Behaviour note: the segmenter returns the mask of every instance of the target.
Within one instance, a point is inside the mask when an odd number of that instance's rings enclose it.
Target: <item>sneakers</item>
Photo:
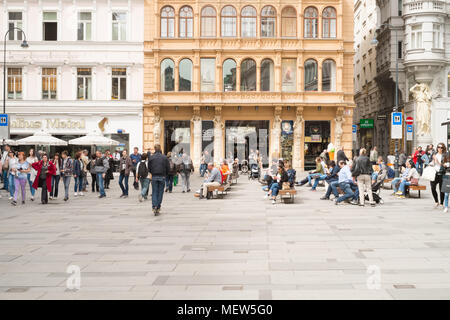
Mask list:
[[[97,198],[105,198],[107,196],[105,195],[101,195]]]
[[[68,201],[68,198],[66,197],[65,196],[64,201]]]
[[[438,209],[440,206],[439,202],[438,204],[437,202],[434,207],[436,209]]]
[[[401,195],[404,194],[400,191],[398,191],[394,194],[397,195]]]
[[[13,198],[11,195],[8,199],[8,200],[12,200]]]
[[[443,211],[445,213],[449,212],[448,211],[448,207],[445,207]]]
[[[140,193],[138,196],[138,198],[139,202],[143,202],[143,197]]]
[[[272,204],[275,205],[276,204],[276,200],[274,199],[272,199]]]
[[[78,196],[77,192],[75,192],[74,195],[76,198]]]
[[[80,192],[79,194],[80,196],[84,196],[83,192]]]
[[[48,199],[53,200],[53,197],[51,196],[48,197],[50,198]]]
[[[123,197],[124,199],[128,198],[128,195],[124,195]]]
[[[267,194],[265,194],[264,199],[267,199],[269,195]]]
[[[34,196],[32,196],[30,200],[33,201],[34,201]]]
[[[353,205],[357,205],[360,203],[356,200],[353,200],[349,203]]]
[[[13,200],[11,203],[13,206],[17,206],[17,202]]]
[[[123,194],[119,196],[121,197],[119,198],[122,198],[126,195]]]
[[[336,200],[338,199],[336,198],[333,200],[335,205],[338,205],[340,203]]]
[[[397,198],[402,199],[406,198],[405,197],[402,193],[401,195],[397,195]]]
[[[325,196],[324,196],[319,199],[321,200],[330,200],[330,198]]]

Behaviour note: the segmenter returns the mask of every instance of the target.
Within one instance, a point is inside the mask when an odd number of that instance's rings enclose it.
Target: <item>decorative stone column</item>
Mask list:
[[[293,131],[294,136],[293,137],[294,141],[293,148],[292,165],[294,169],[298,172],[302,169],[301,148],[301,144],[303,135],[304,125],[303,111],[303,107],[299,106],[296,109],[296,118],[294,122],[294,133]]]
[[[279,158],[281,153],[280,152],[281,127],[281,115],[282,107],[280,106],[276,106],[274,110],[274,116],[272,128],[271,139],[271,146],[270,151],[271,149],[270,157],[271,155],[271,160],[275,158]]]
[[[343,132],[343,126],[344,120],[343,115],[344,111],[344,107],[338,107],[336,111],[336,118],[334,119],[335,123],[334,136],[335,140],[334,144],[335,150],[334,156],[334,160],[336,160],[337,151],[339,151],[342,147],[342,141],[341,143]]]
[[[193,153],[191,157],[193,162],[194,166],[195,169],[199,169],[200,163],[200,159],[202,143],[202,120],[200,114],[200,106],[193,106],[193,116],[191,120],[193,124],[193,135],[194,139],[193,144]]]
[[[221,116],[222,107],[220,106],[215,106],[215,115],[213,120],[214,124],[214,162],[217,166],[219,164],[221,159],[223,159],[223,134],[224,124],[222,120],[222,114]]]
[[[413,96],[415,104],[416,125],[416,134],[417,144],[423,147],[433,142],[431,131],[431,114],[432,94],[429,87],[428,83],[424,83],[416,84],[409,90]]]
[[[160,108],[159,106],[153,106],[153,114],[154,112],[153,121],[153,135],[154,139],[153,140],[154,145],[159,144],[160,144],[161,128]]]

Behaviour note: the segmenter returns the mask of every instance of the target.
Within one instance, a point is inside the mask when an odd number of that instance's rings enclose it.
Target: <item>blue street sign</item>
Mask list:
[[[0,126],[6,126],[4,127],[8,126],[8,115],[6,114],[0,114]]]
[[[357,126],[356,125],[352,125],[352,133],[357,133]]]
[[[413,125],[407,125],[406,128],[408,133],[412,133],[413,131]]]
[[[397,125],[402,126],[402,113],[400,112],[395,112],[393,113],[392,114],[392,125]]]

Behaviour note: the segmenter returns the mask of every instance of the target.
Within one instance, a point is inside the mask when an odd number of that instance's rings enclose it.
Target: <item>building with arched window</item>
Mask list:
[[[206,153],[216,163],[223,159],[238,159],[242,161],[258,150],[264,167],[269,166],[272,160],[280,158],[291,160],[297,170],[309,169],[314,163],[314,158],[331,144],[338,148],[345,146],[347,152],[351,151],[351,127],[354,104],[353,97],[353,28],[352,24],[353,2],[349,0],[323,2],[282,0],[276,4],[269,1],[239,4],[235,2],[211,1],[172,2],[167,0],[157,2],[146,0],[145,16],[148,20],[145,25],[144,132],[144,148],[150,148],[159,143],[165,152],[179,153],[182,149],[190,154],[196,167],[200,164],[201,153]]]

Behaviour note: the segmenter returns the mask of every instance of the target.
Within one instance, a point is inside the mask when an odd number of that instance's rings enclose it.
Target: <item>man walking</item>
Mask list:
[[[82,191],[87,193],[86,188],[88,184],[87,177],[88,169],[87,171],[87,166],[89,162],[89,158],[88,156],[89,154],[87,150],[85,150],[87,149],[83,150],[81,156],[81,160],[83,164],[83,168],[82,169],[83,175],[81,176],[82,180]]]
[[[120,158],[119,165],[119,170],[120,174],[119,179],[119,185],[122,191],[122,196],[121,194],[120,198],[126,198],[128,197],[129,185],[128,181],[129,179],[130,171],[132,170],[133,166],[131,158],[128,155],[126,150],[122,150],[122,157]]]
[[[137,190],[139,189],[139,185],[136,181],[137,176],[136,171],[137,164],[141,161],[141,156],[138,152],[138,147],[134,147],[134,151],[133,154],[130,155],[130,159],[131,157],[133,167],[132,170],[134,177],[134,181],[133,185],[136,191]]]
[[[372,181],[371,176],[373,171],[370,159],[367,157],[367,153],[366,149],[362,148],[359,156],[356,160],[352,168],[352,176],[356,178],[359,192],[359,205],[364,207],[365,199],[364,191],[368,192],[369,201],[371,206],[375,206],[375,201],[374,203],[373,198],[371,184]]]
[[[100,195],[99,198],[103,198],[106,197],[104,181],[105,177],[105,175],[109,167],[109,162],[107,158],[103,156],[102,155],[101,151],[97,150],[96,153],[96,158],[95,165],[94,169],[96,174],[96,180],[99,186],[100,191]]]
[[[161,146],[157,143],[154,147],[155,151],[148,161],[148,169],[150,173],[152,178],[151,182],[152,186],[152,208],[155,215],[158,216],[160,212],[164,191],[166,177],[170,169],[169,164],[168,158],[162,154]]]
[[[67,151],[63,151],[61,155],[62,159],[62,166],[60,170],[60,173],[62,177],[65,190],[65,194],[64,201],[67,201],[69,198],[69,191],[70,181],[73,174],[73,163],[72,159],[68,156],[68,152]]]

